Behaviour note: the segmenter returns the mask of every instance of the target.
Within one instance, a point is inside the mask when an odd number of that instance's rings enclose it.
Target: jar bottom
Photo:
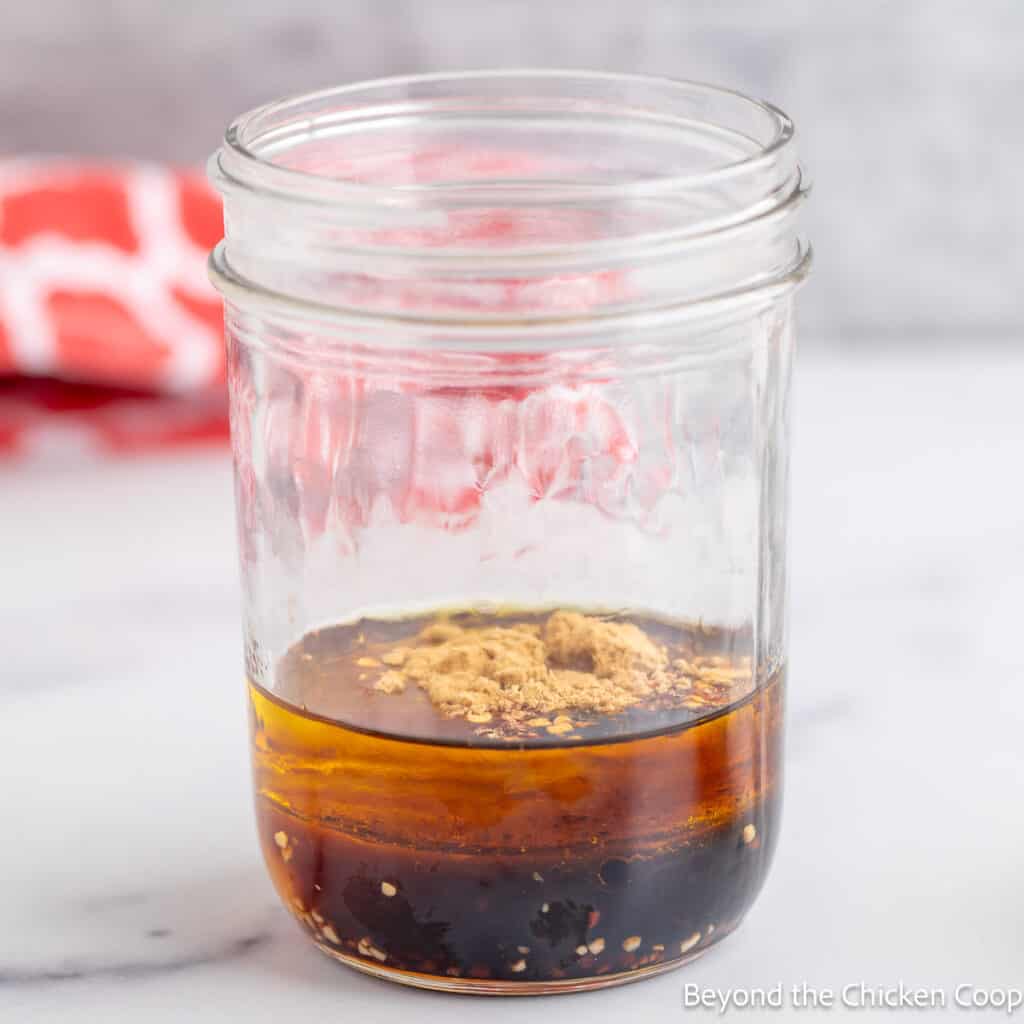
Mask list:
[[[533,981],[510,981],[433,975],[384,966],[341,951],[327,944],[313,939],[314,945],[330,958],[358,971],[382,980],[420,989],[466,995],[491,996],[539,996],[568,994],[614,987],[644,980],[685,966],[700,958],[735,930],[739,922],[716,930],[714,939],[686,954],[665,962],[648,965],[624,972],[580,978]]]

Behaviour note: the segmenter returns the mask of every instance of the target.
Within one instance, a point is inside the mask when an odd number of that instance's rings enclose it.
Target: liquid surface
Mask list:
[[[666,651],[667,665],[682,659],[693,671],[694,684],[644,698],[616,714],[570,711],[571,731],[551,733],[546,726],[506,729],[497,715],[483,723],[443,712],[424,689],[407,681],[400,693],[375,689],[388,666],[381,658],[451,615],[418,620],[363,622],[311,632],[282,659],[274,693],[249,685],[259,835],[272,877],[286,904],[321,947],[370,969],[400,972],[427,985],[433,979],[464,988],[505,982],[548,989],[564,984],[604,983],[623,974],[681,961],[705,949],[735,927],[761,886],[776,838],[781,783],[782,679],[779,671],[754,683],[743,634],[630,619]],[[509,619],[466,613],[455,621],[476,629]],[[551,708],[538,718],[556,722]]]
[[[551,618],[551,612],[491,614],[460,612],[395,620],[365,619],[308,633],[283,659],[276,679],[275,696],[312,714],[354,728],[425,741],[490,745],[547,745],[635,736],[691,723],[730,706],[753,693],[754,679],[749,656],[750,634],[698,626],[683,626],[656,619],[603,614],[587,617],[597,621],[636,627],[661,650],[674,677],[668,692],[654,693],[615,714],[596,714],[571,708],[532,709],[514,729],[496,713],[486,724],[439,713],[424,690],[413,682],[396,694],[376,689],[382,678],[402,669],[388,655],[416,647],[416,638],[440,622],[473,631],[490,628],[541,627]],[[551,723],[561,715],[577,726],[567,735],[527,723],[546,719]],[[578,659],[571,667],[584,670],[593,667]],[[685,673],[671,667],[680,662],[686,665]]]

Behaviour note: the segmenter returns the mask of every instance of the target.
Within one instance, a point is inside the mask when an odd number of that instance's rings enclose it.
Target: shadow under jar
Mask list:
[[[396,79],[330,90],[264,107],[233,123],[210,171],[225,200],[226,237],[211,257],[212,277],[224,295],[257,823],[270,874],[285,904],[321,949],[362,971],[423,987],[496,994],[568,992],[638,979],[695,958],[737,926],[760,889],[776,842],[781,794],[791,296],[810,263],[794,217],[804,195],[789,119],[773,107],[705,85],[632,76],[551,72],[499,72]]]

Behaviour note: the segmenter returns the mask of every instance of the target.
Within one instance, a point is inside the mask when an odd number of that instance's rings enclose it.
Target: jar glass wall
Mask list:
[[[260,109],[234,123],[210,170],[225,198],[226,235],[210,264],[224,295],[258,827],[271,875],[286,904],[321,948],[358,968],[418,985],[483,992],[561,991],[611,984],[666,969],[703,952],[737,925],[759,890],[778,835],[785,658],[785,547],[791,297],[810,260],[794,221],[803,192],[788,120],[775,109],[721,89],[632,76],[508,71],[394,80],[328,91]]]

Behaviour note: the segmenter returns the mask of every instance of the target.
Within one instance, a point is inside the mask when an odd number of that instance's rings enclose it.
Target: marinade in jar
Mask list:
[[[484,992],[557,992],[617,983],[676,966],[703,952],[736,926],[761,887],[775,842],[781,790],[782,669],[760,670],[751,662],[751,633],[632,614],[562,610],[448,611],[401,619],[367,619],[311,631],[280,660],[272,692],[249,683],[258,829],[274,883],[297,919],[324,951],[360,969],[420,985]]]

